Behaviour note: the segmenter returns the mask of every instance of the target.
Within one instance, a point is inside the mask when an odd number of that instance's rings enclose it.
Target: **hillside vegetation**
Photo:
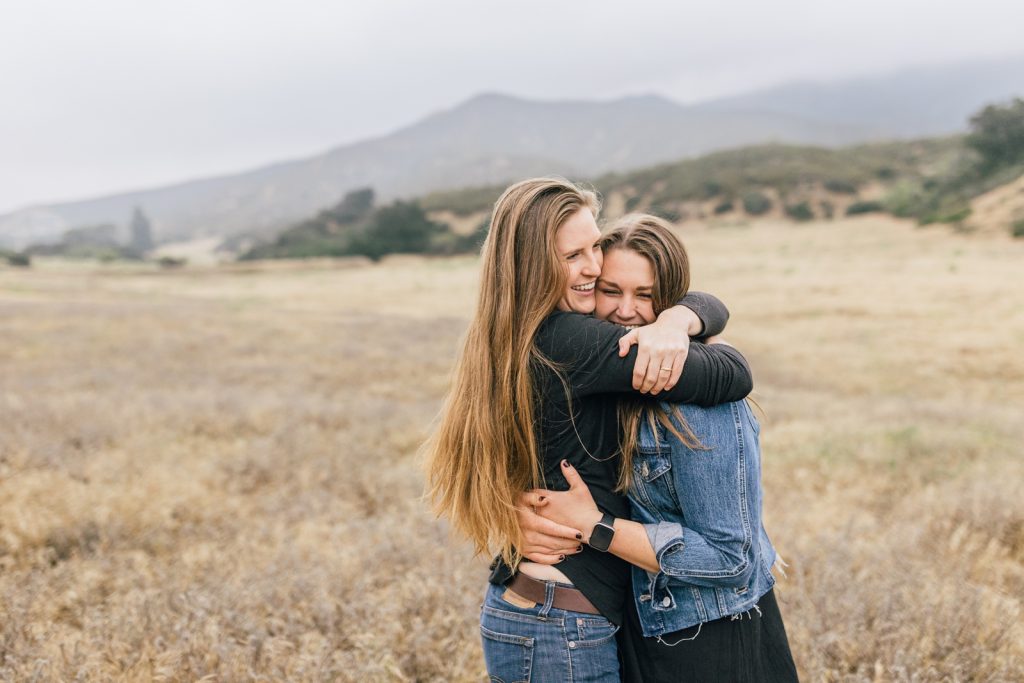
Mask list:
[[[800,221],[887,210],[886,188],[926,187],[932,177],[954,167],[967,151],[962,137],[831,149],[782,145],[767,145],[727,151],[628,173],[602,176],[589,183],[605,198],[604,216],[609,219],[630,211],[650,211],[678,223],[693,221],[733,221],[768,216]],[[243,259],[356,255],[377,256],[388,253],[454,253],[475,251],[485,235],[490,210],[506,184],[431,194],[404,204],[422,233],[413,245],[411,224],[404,241],[386,237],[369,223],[370,212],[361,218],[362,224],[346,223],[336,218],[337,209],[329,210],[282,233],[275,242],[258,246],[244,254]],[[468,236],[451,228],[457,220],[477,226]],[[338,206],[343,210],[352,194]]]
[[[396,201],[378,208],[374,203],[375,197],[373,189],[366,188],[348,193],[339,204],[285,231],[272,241],[254,246],[241,255],[242,261],[271,258],[295,258],[363,256],[376,260],[389,253],[450,254],[470,252],[478,249],[485,235],[486,224],[467,236],[454,234],[446,225],[431,221],[417,202]]]
[[[841,149],[780,145],[766,145],[725,151],[628,173],[603,175],[590,183],[606,198],[611,214],[640,210],[653,212],[677,222],[721,220],[769,215],[800,221],[876,212],[916,219],[920,224],[947,223],[966,229],[1023,232],[1024,202],[1015,202],[1009,213],[995,224],[971,223],[974,200],[1024,175],[1024,100],[1017,99],[1006,105],[990,105],[971,118],[971,132],[965,136],[855,146]],[[486,213],[504,187],[494,186],[431,194],[419,202],[428,211],[449,211],[462,216]]]

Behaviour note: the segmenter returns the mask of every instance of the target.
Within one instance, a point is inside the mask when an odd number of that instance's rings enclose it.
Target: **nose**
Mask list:
[[[617,313],[620,318],[624,320],[629,320],[634,316],[635,310],[635,306],[632,297],[624,295],[621,298],[617,308]]]
[[[587,276],[596,277],[600,276],[601,270],[600,256],[601,252],[600,251],[592,252],[587,256],[582,273]]]

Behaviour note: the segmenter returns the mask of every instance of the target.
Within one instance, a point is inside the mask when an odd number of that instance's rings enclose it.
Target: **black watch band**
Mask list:
[[[607,552],[610,546],[615,532],[614,525],[615,518],[610,513],[604,513],[601,520],[595,526],[591,532],[590,536],[589,545],[594,549],[603,552]]]

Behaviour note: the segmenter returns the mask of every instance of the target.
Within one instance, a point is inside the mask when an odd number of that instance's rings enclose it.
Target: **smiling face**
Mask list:
[[[557,231],[555,238],[556,251],[565,268],[567,275],[566,288],[557,305],[558,310],[589,314],[595,311],[595,288],[596,282],[602,271],[603,253],[599,244],[601,235],[592,212],[587,208],[581,208],[568,219]]]
[[[632,250],[621,248],[612,248],[605,254],[600,278],[597,285],[596,306],[595,314],[598,318],[626,326],[636,326],[650,324],[656,319],[653,302],[654,271],[650,261],[644,256]]]

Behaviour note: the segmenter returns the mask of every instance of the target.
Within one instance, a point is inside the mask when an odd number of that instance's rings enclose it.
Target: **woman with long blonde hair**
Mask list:
[[[761,522],[763,492],[760,479],[759,425],[746,400],[705,407],[624,396],[618,401],[621,426],[619,488],[627,493],[631,504],[630,519],[612,521],[617,536],[609,551],[632,563],[633,606],[628,610],[619,639],[626,681],[699,681],[703,683],[792,683],[798,679],[779,608],[774,596],[772,568],[778,558]],[[682,243],[663,219],[640,213],[622,218],[603,238],[604,264],[597,286],[595,317],[630,328],[647,324],[687,292],[689,281],[688,257]],[[568,491],[535,490],[526,499],[547,519],[582,529],[591,529],[604,514],[574,467],[562,468],[570,486]],[[705,339],[706,344],[725,344],[719,336]]]
[[[709,295],[688,294],[654,321],[624,335],[621,327],[594,319],[595,288],[603,260],[596,220],[599,207],[595,194],[559,178],[540,178],[510,186],[495,205],[482,253],[480,293],[437,430],[427,446],[428,492],[436,508],[482,552],[498,549],[481,616],[484,655],[490,675],[504,681],[618,681],[619,669],[615,635],[624,618],[624,599],[629,593],[629,565],[608,551],[616,530],[608,525],[585,529],[551,525],[549,536],[523,535],[518,498],[527,488],[569,489],[562,462],[586,481],[597,505],[615,517],[628,517],[628,501],[618,490],[617,398],[623,394],[654,393],[673,401],[711,405],[741,399],[751,390],[751,377],[744,358],[729,346],[689,345],[689,337],[721,332],[728,315],[721,303]],[[553,564],[523,561],[525,553]]]

